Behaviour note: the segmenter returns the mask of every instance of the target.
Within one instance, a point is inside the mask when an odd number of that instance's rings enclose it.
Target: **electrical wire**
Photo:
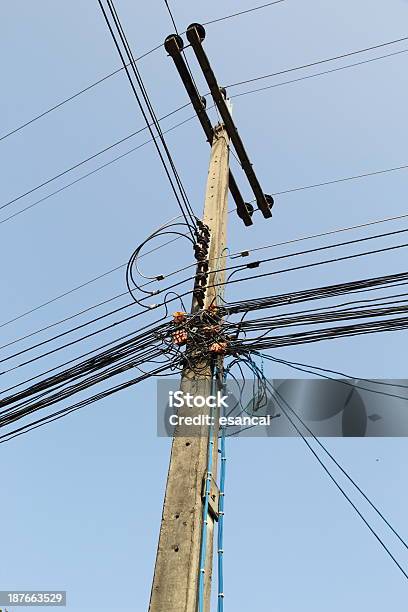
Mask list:
[[[122,66],[91,83],[89,85],[68,97],[22,124],[14,128],[4,135],[0,136],[0,141],[5,139],[28,126],[69,102],[90,90],[115,75],[121,73],[124,69]],[[236,13],[212,20],[204,23],[203,25],[208,25],[233,18],[237,16],[259,10],[287,0],[276,0],[278,1],[272,2]],[[146,52],[136,58],[136,62],[144,58],[163,47],[163,43],[160,43]],[[186,32],[182,32],[183,35]]]
[[[39,189],[49,184],[59,178],[76,169],[84,164],[89,162],[122,143],[151,127],[151,123],[150,125],[139,129],[111,144],[97,152],[53,176],[52,178],[47,179],[38,185],[28,190],[6,202],[0,205],[0,210],[5,208],[27,196],[33,193]],[[188,103],[165,115],[159,120],[161,121],[187,107]]]
[[[101,170],[122,159],[128,155],[153,141],[153,137],[139,145],[105,163],[75,180],[47,195],[0,221],[1,224],[14,218],[90,176]],[[302,190],[320,187],[337,183],[369,177],[371,176],[393,172],[400,170],[407,169],[408,165],[399,166],[342,178],[306,186],[291,188],[280,192],[276,192],[272,195],[282,195]],[[41,184],[22,194],[11,201],[5,203],[1,207],[6,207],[9,205],[53,181],[94,158],[147,128],[147,126],[138,131],[133,133],[91,156]],[[196,118],[195,114],[176,124],[163,132],[165,134],[175,129]],[[160,121],[186,107],[190,105],[187,103],[160,119]],[[264,90],[262,89],[250,90],[242,94],[238,94],[229,97],[234,98],[243,95]]]
[[[288,68],[272,73],[236,82],[226,85],[228,89],[249,83],[255,82],[299,70],[311,67],[332,61],[338,60],[358,54],[366,52],[403,42],[408,40],[408,36],[407,36],[360,49],[348,52],[302,65],[296,67]]]
[[[408,49],[404,49],[398,51],[357,62],[319,72],[314,74],[307,75],[297,78],[262,87],[241,92],[230,97],[235,98],[276,88],[314,78],[345,70],[355,67],[360,66],[384,59],[407,53]]]
[[[403,229],[385,233],[350,241],[325,246],[276,257],[262,260],[260,262],[269,262],[323,250],[352,244],[406,232],[407,230]],[[104,304],[124,296],[128,293],[123,292],[75,314],[35,331],[20,338],[14,340],[0,347],[2,349],[14,344],[18,342],[73,318],[90,310]],[[14,319],[16,320],[32,312],[33,312],[54,301],[109,274],[110,272],[121,268],[121,265],[86,282],[44,303]],[[63,333],[70,333],[84,326],[116,313],[128,307],[133,304],[126,304],[126,305],[105,314],[87,323],[74,328]],[[162,248],[172,242],[179,239],[180,235],[176,237],[160,246],[152,249],[143,254],[138,257],[143,257]],[[195,264],[191,264],[173,272],[163,276],[162,280],[180,272],[195,266]],[[267,245],[251,250],[254,251],[274,247],[280,244],[287,244],[295,241],[287,241],[289,242]],[[236,269],[243,270],[242,266],[231,266],[224,269],[227,270]],[[336,233],[344,229],[337,229],[330,233]],[[236,257],[238,253],[234,253],[229,257],[233,258]],[[61,337],[58,335],[45,342]],[[302,240],[307,239],[310,237],[303,237],[296,240]],[[26,350],[37,348],[38,344]],[[11,321],[1,324],[0,327],[6,325]],[[152,237],[157,235],[157,230],[152,235]],[[141,244],[143,246],[149,239]],[[352,229],[360,226],[355,226],[349,229]],[[377,223],[380,221],[376,221],[372,223]],[[162,227],[167,227],[166,224]],[[151,295],[153,293],[147,292]],[[243,253],[249,253],[248,251]]]
[[[158,154],[174,195],[187,225],[189,225],[188,216],[193,227],[195,224],[195,216],[184,187],[166,142],[140,74],[134,57],[112,0],[105,0],[111,15],[116,32],[116,34],[111,24],[107,13],[104,8],[102,0],[97,0],[106,22],[108,28],[123,65],[132,90],[155,145]],[[154,131],[146,113],[150,114],[150,118],[155,128],[164,151],[163,153],[156,139]],[[136,81],[140,92],[146,106],[146,111],[143,106],[142,102],[132,78],[131,71]],[[124,54],[126,54],[130,64],[127,64]],[[170,170],[166,162],[165,156],[170,166]],[[119,36],[120,42],[118,42],[117,35]]]
[[[339,483],[320,457],[302,432],[291,417],[280,399],[280,395],[273,386],[267,383],[269,388],[273,390],[275,398],[280,408],[295,430],[301,438],[330,479],[348,502],[384,550],[407,580],[408,580],[408,575],[379,534],[374,529],[345,490]]]

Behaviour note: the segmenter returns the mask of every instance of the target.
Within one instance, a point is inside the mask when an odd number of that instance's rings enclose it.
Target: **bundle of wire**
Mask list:
[[[41,420],[42,423],[53,419],[56,414],[65,414],[127,387],[147,378],[173,369],[180,362],[179,350],[168,341],[171,326],[168,322],[157,325],[152,325],[122,342],[117,342],[104,351],[100,351],[91,357],[48,377],[43,378],[34,384],[27,386],[20,383],[13,388],[23,386],[22,389],[0,399],[0,427],[5,427],[36,412],[43,410],[99,383],[134,369],[139,371],[140,375],[116,386],[84,400],[59,412],[48,415]],[[2,436],[0,440],[8,439],[16,434],[19,430],[13,430]],[[23,431],[39,422],[35,421],[24,426]]]

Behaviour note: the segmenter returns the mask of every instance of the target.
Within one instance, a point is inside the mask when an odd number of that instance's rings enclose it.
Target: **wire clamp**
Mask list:
[[[208,477],[209,473],[206,473],[203,478],[202,483],[202,492],[201,492],[203,503],[208,495],[208,511],[213,520],[218,521],[219,514],[219,500],[220,494],[218,486],[216,482],[212,476],[209,480]],[[210,479],[210,484],[208,494],[207,492],[207,486]]]

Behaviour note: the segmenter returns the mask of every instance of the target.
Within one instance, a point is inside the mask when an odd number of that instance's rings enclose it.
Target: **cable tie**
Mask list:
[[[253,261],[255,262],[251,262],[246,265],[247,268],[256,268],[260,266],[261,261]]]

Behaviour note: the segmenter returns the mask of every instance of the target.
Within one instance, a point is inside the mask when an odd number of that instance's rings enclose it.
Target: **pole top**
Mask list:
[[[164,42],[164,46],[168,54],[172,57],[176,54],[180,53],[184,49],[184,44],[183,40],[180,35],[174,34],[170,34],[172,35],[167,36]]]
[[[192,40],[190,40],[194,37],[194,33],[196,32],[201,42],[205,39],[206,34],[204,26],[198,23],[193,23],[188,26],[188,27],[186,31],[187,38],[191,44]]]

